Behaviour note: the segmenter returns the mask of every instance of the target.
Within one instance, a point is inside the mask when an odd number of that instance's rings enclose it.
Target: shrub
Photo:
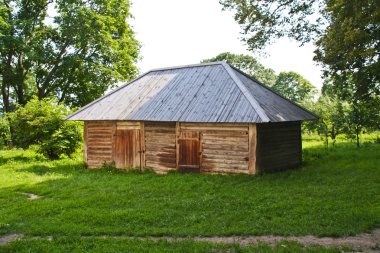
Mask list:
[[[79,130],[78,123],[72,122],[66,122],[62,119],[71,112],[67,106],[58,103],[55,99],[48,98],[40,100],[36,97],[33,97],[24,107],[20,107],[14,112],[9,114],[13,130],[12,137],[14,145],[25,149],[32,145],[36,144],[40,145],[38,152],[51,159],[56,159],[64,154],[70,156],[80,144],[81,139],[81,135]]]
[[[10,133],[10,129],[9,122],[5,115],[1,115],[3,116],[0,116],[0,149],[10,146],[11,138]]]
[[[66,155],[70,157],[75,151],[78,146],[78,144],[81,140],[81,135],[78,130],[78,126],[76,122],[65,122],[62,126],[53,133],[50,138],[41,143],[40,147],[38,150],[38,152],[51,159],[58,159],[62,154]]]

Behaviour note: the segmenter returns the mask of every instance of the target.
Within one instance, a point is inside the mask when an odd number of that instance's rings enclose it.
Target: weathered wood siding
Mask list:
[[[86,121],[84,125],[84,158],[86,165],[90,168],[94,168],[101,167],[104,162],[111,163],[114,158],[113,156],[114,144],[115,122],[99,121]]]
[[[257,164],[258,170],[267,171],[276,171],[299,166],[301,164],[302,156],[301,129],[300,122],[288,122],[284,123],[273,123],[257,124]]]
[[[159,173],[163,173],[172,170],[176,170],[176,123],[144,122],[145,140],[145,166],[154,170]]]
[[[140,161],[142,164],[142,147],[141,143],[143,139],[141,131],[141,126],[140,122],[130,121],[118,121],[116,124],[116,128],[115,141],[116,143],[114,151],[114,155],[115,167],[123,169],[140,167]]]
[[[203,173],[249,173],[248,163],[249,159],[249,153],[248,124],[216,124],[194,123],[180,123],[179,128],[179,132],[188,131],[199,131],[200,145],[199,149],[200,153],[200,171]]]

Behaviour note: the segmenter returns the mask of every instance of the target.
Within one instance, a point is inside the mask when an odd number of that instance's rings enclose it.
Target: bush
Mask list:
[[[0,149],[2,149],[6,147],[9,147],[11,142],[10,129],[9,122],[5,115],[1,116],[0,117]]]
[[[67,106],[57,103],[56,99],[48,99],[48,98],[40,100],[34,96],[24,107],[20,107],[14,112],[9,114],[13,130],[12,138],[15,146],[23,148],[27,148],[31,145],[37,144],[40,145],[38,152],[51,159],[57,159],[64,154],[68,156],[74,153],[81,141],[81,135],[78,123],[74,122],[66,122],[62,119],[71,112]]]
[[[55,131],[49,139],[43,142],[38,150],[38,152],[51,159],[58,159],[62,154],[69,156],[69,157],[74,153],[78,146],[78,144],[81,140],[81,134],[78,130],[77,122],[65,122],[60,128]]]

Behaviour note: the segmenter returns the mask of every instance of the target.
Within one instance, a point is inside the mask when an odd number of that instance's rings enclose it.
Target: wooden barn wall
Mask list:
[[[104,162],[110,163],[116,160],[116,136],[119,131],[123,129],[135,129],[140,131],[141,137],[141,155],[142,167],[151,168],[159,173],[164,173],[171,170],[177,170],[179,167],[180,149],[179,145],[184,137],[189,136],[190,132],[192,137],[197,136],[199,148],[196,149],[197,153],[191,155],[199,155],[199,171],[203,173],[238,173],[255,174],[256,170],[256,135],[257,133],[255,124],[236,124],[224,123],[222,124],[208,123],[143,122],[85,121],[85,143],[84,148],[85,162],[89,168],[96,168],[102,166]]]
[[[113,136],[115,132],[115,122],[99,121],[85,121],[84,128],[84,158],[86,165],[90,168],[94,168],[101,167],[104,162],[111,163],[113,160],[114,140]]]
[[[154,122],[144,122],[145,142],[145,167],[151,168],[155,171],[159,173],[163,173],[172,170],[176,170],[176,123]]]
[[[187,123],[179,123],[179,132],[194,131],[198,131],[200,140],[200,171],[203,173],[250,173],[249,166],[249,155],[249,124],[221,124]]]
[[[286,122],[284,123],[269,123],[257,124],[257,164],[258,170],[267,171],[276,171],[299,166],[302,160],[301,126],[300,122]]]

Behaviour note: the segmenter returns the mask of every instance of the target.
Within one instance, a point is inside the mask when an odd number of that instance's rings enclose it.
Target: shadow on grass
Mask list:
[[[55,166],[39,165],[32,165],[25,168],[19,169],[17,170],[21,172],[26,172],[35,174],[39,176],[43,176],[47,174],[56,173],[58,173],[64,175],[71,175],[75,173],[80,173],[78,172],[82,170],[86,170],[86,169],[83,163],[83,162],[77,161],[76,163],[64,164],[59,164]]]
[[[9,157],[6,157],[0,156],[0,165],[6,164],[10,162],[24,163],[34,161],[37,159],[34,157],[27,157],[21,154],[22,155],[17,155]]]

